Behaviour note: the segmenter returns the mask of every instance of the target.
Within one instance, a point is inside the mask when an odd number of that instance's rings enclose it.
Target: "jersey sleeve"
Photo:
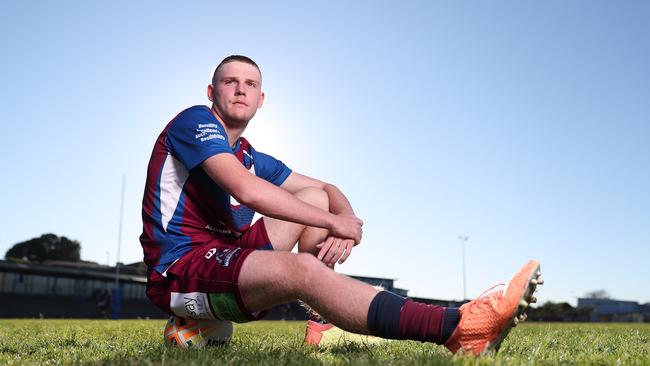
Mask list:
[[[255,173],[257,176],[270,182],[279,187],[287,178],[291,174],[292,170],[285,165],[282,161],[278,160],[271,156],[261,152],[252,149],[253,161],[255,169]]]
[[[228,139],[224,128],[214,117],[206,107],[192,107],[180,113],[170,127],[167,134],[167,143],[171,154],[183,164],[188,171],[196,167],[209,157],[222,153],[232,153],[232,149],[228,144]]]

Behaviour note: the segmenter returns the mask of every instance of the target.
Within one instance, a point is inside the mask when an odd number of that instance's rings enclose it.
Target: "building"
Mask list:
[[[590,321],[597,322],[639,322],[650,321],[650,304],[646,304],[642,305],[637,302],[631,301],[625,301],[610,299],[586,298],[578,298],[578,310],[583,309],[587,310],[591,309],[590,314]]]
[[[109,317],[111,305],[111,291],[115,285],[116,276],[114,267],[103,266],[84,262],[46,262],[38,264],[22,262],[0,261],[0,318],[17,317],[74,318],[88,318]],[[167,316],[151,304],[145,295],[146,278],[135,268],[122,265],[119,277],[119,283],[122,298],[121,315],[126,318],[150,317],[161,318]]]

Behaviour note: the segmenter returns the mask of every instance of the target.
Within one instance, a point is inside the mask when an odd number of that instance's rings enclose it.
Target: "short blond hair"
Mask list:
[[[217,75],[222,66],[228,63],[238,61],[236,62],[241,62],[249,64],[254,66],[260,73],[261,78],[261,71],[258,65],[250,58],[246,56],[240,55],[230,55],[222,60],[219,64],[215,69],[212,76],[212,85],[216,85],[218,80]]]

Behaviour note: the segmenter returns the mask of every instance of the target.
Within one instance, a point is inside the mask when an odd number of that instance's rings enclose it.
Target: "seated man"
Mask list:
[[[539,275],[539,263],[531,261],[516,274],[504,291],[496,291],[456,309],[420,304],[332,271],[333,264],[344,262],[362,238],[362,220],[356,217],[350,203],[339,189],[333,185],[292,171],[280,161],[254,149],[242,135],[264,99],[261,73],[255,62],[245,56],[230,56],[223,60],[215,70],[207,92],[212,107],[195,106],[182,111],[165,128],[156,141],[149,164],[143,203],[143,232],[140,238],[148,268],[147,295],[155,304],[168,313],[182,318],[226,320],[244,322],[263,318],[266,308],[299,299],[337,326],[350,332],[394,339],[410,339],[443,344],[453,351],[463,350],[477,353],[496,348],[531,300]],[[252,224],[254,212],[258,212],[265,217]],[[299,253],[290,253],[297,243]]]

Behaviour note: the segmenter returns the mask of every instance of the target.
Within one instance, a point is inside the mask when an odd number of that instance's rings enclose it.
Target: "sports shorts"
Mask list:
[[[232,238],[227,236],[215,235],[213,240],[199,244],[172,264],[163,274],[153,270],[149,272],[146,294],[154,304],[169,314],[184,318],[198,319],[227,320],[240,323],[261,319],[266,315],[266,311],[251,313],[243,303],[238,284],[238,279],[242,264],[247,256],[255,250],[273,250],[267,234],[263,219],[260,219],[238,238]]]

